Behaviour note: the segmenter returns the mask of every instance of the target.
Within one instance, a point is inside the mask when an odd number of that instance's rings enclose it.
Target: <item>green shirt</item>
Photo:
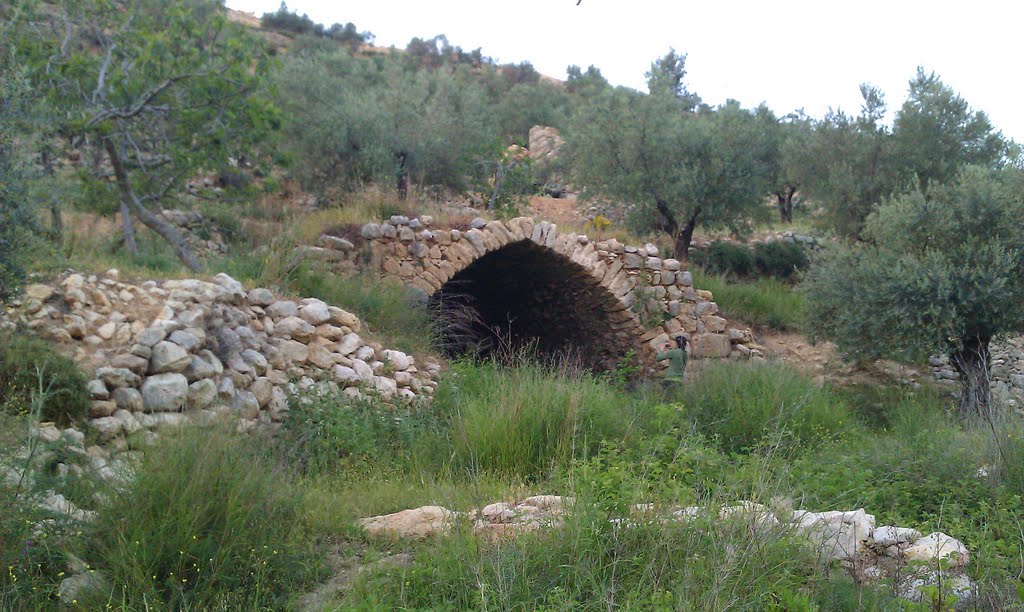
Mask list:
[[[669,360],[669,365],[664,376],[666,380],[683,381],[685,367],[688,361],[688,356],[684,349],[675,348],[664,352],[658,352],[655,360],[660,361]]]

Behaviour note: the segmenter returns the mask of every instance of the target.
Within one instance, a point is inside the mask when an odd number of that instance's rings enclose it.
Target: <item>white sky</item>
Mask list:
[[[838,2],[826,0],[725,1],[607,0],[557,0],[289,0],[289,8],[324,24],[352,22],[361,30],[374,33],[377,45],[404,47],[412,37],[429,38],[444,33],[452,44],[470,50],[481,46],[483,53],[502,62],[530,61],[541,73],[564,79],[567,65],[597,66],[612,83],[646,90],[644,75],[653,60],[673,48],[688,55],[686,85],[713,106],[733,97],[749,108],[765,101],[779,116],[799,108],[820,118],[830,106],[856,114],[861,106],[858,85],[866,80],[884,91],[891,112],[904,102],[908,83],[918,65],[937,73],[976,109],[983,110],[1005,135],[1024,143],[1024,85],[1021,44],[1024,4],[1011,0],[976,0],[969,2],[905,0]],[[227,6],[259,15],[277,10],[281,0],[227,0]]]

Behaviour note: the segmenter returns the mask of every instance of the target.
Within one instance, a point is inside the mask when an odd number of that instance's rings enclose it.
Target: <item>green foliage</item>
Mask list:
[[[337,470],[383,470],[390,464],[400,467],[407,467],[417,449],[426,452],[428,436],[436,436],[437,415],[430,407],[417,403],[396,407],[387,405],[375,398],[354,400],[342,394],[321,389],[310,393],[293,397],[279,442],[293,460],[299,463],[310,474],[327,474]]]
[[[302,493],[290,484],[292,476],[279,467],[258,440],[217,427],[186,430],[147,450],[140,471],[124,492],[105,503],[90,531],[86,559],[110,577],[112,593],[95,593],[94,606],[113,599],[129,609],[157,606],[180,609],[280,607],[284,602],[282,596],[314,576],[316,568],[307,545],[302,541],[299,514]]]
[[[715,526],[705,521],[687,525],[644,521],[629,527],[611,528],[606,514],[577,504],[561,529],[524,535],[501,545],[482,545],[471,535],[458,535],[427,545],[409,568],[382,569],[357,582],[342,607],[425,609],[475,609],[602,610],[610,607],[626,609],[721,609],[730,608],[768,609],[799,599],[800,588],[811,579],[813,564],[797,541],[789,537],[751,538],[744,525],[734,524]]]
[[[453,465],[458,471],[491,472],[531,479],[541,478],[557,465],[574,456],[583,457],[594,451],[603,440],[623,440],[629,437],[634,421],[642,415],[643,406],[629,400],[628,396],[587,374],[558,371],[534,364],[524,364],[507,369],[495,363],[473,364],[457,364],[438,391],[432,407],[448,422]]]
[[[751,282],[732,282],[723,276],[709,275],[697,269],[693,269],[694,286],[712,292],[716,302],[726,316],[737,318],[754,325],[761,325],[776,329],[793,330],[800,329],[804,316],[804,295],[787,283],[771,278],[758,280]]]
[[[369,32],[359,32],[354,24],[349,22],[344,25],[336,23],[329,27],[315,22],[304,14],[300,16],[296,13],[289,11],[284,1],[275,13],[264,13],[259,21],[263,28],[289,32],[295,34],[329,38],[356,49],[360,44],[373,42],[374,36]]]
[[[840,111],[830,112],[821,120],[814,123],[812,130],[786,149],[786,163],[792,173],[801,178],[800,187],[801,193],[824,210],[819,220],[828,228],[843,236],[859,236],[866,218],[877,203],[899,189],[902,183],[890,132],[879,123],[886,109],[879,91],[864,84],[861,89],[865,102],[862,113],[854,118]]]
[[[285,146],[306,162],[296,169],[307,186],[323,191],[346,191],[370,181],[392,186],[410,176],[414,184],[465,188],[467,178],[484,170],[479,162],[497,157],[500,141],[487,93],[467,68],[450,71],[408,70],[396,56],[381,56],[369,59],[354,57],[344,51],[312,50],[291,54],[276,80],[279,90],[288,94],[281,101],[286,117]]]
[[[968,167],[951,186],[932,186],[928,199],[918,192],[888,201],[868,220],[865,236],[873,242],[861,248],[839,248],[827,254],[809,272],[804,284],[808,301],[808,329],[816,336],[835,340],[840,350],[858,360],[871,360],[886,357],[910,361],[957,350],[969,338],[989,339],[998,334],[1024,328],[1023,244],[1018,225],[1024,213],[1019,174],[1011,170],[997,172]]]
[[[23,330],[13,332],[0,332],[0,411],[12,414],[28,414],[35,398],[43,398],[40,417],[44,420],[65,424],[86,417],[91,404],[90,396],[86,388],[87,379],[72,360],[58,353],[50,343],[35,337]]]
[[[15,293],[24,278],[24,262],[32,236],[31,229],[36,225],[30,203],[29,190],[33,173],[26,152],[33,144],[34,131],[33,126],[35,119],[32,115],[37,112],[33,91],[23,69],[0,48],[0,303]]]
[[[712,274],[725,275],[735,278],[745,278],[751,276],[755,268],[754,256],[750,248],[743,244],[726,241],[714,241],[707,247],[694,254],[693,261]]]
[[[695,94],[688,92],[684,83],[686,72],[685,68],[686,54],[678,55],[675,50],[670,48],[669,52],[663,57],[656,60],[652,63],[651,70],[646,74],[649,91],[651,95],[669,95],[684,101],[686,110],[693,111],[701,102],[700,97]]]
[[[694,113],[686,111],[686,102],[673,96],[644,95],[626,89],[606,90],[578,107],[565,137],[580,182],[591,192],[637,204],[630,219],[637,231],[663,231],[675,239],[674,256],[685,259],[694,226],[723,227],[740,234],[747,232],[750,220],[764,213],[762,200],[770,184],[763,159],[773,152],[762,125],[776,121],[768,112],[745,110],[732,101],[716,110]]]
[[[353,312],[374,331],[379,332],[393,340],[398,348],[415,351],[427,351],[432,345],[434,334],[427,309],[414,290],[397,281],[364,276],[342,276],[319,268],[301,265],[286,280],[288,287],[298,294],[307,297],[316,297],[328,303]]]
[[[15,30],[38,87],[62,113],[52,131],[76,140],[85,154],[101,159],[105,153],[117,176],[119,197],[137,218],[175,246],[177,255],[191,267],[200,268],[172,227],[163,224],[146,207],[172,198],[184,185],[184,180],[209,167],[224,167],[229,159],[252,153],[252,145],[276,127],[280,118],[274,106],[262,95],[270,61],[261,41],[228,19],[220,4],[212,0],[145,1],[123,6],[112,0],[88,0],[69,4],[59,17],[32,2]],[[85,183],[108,181],[97,166],[79,174]]]
[[[752,362],[741,364],[720,364],[707,366],[700,376],[684,385],[681,397],[688,414],[696,420],[699,431],[713,438],[726,451],[750,450],[756,447],[778,445],[790,448],[808,448],[842,434],[850,425],[850,415],[846,405],[790,367],[778,364]]]
[[[791,280],[801,271],[809,267],[810,261],[805,248],[798,244],[781,241],[756,243],[753,250],[754,265],[760,275],[787,280]]]
[[[926,74],[923,68],[918,67],[915,77],[910,80],[908,98],[896,115],[893,136],[897,159],[909,178],[916,179],[920,191],[927,193],[933,184],[953,181],[964,166],[971,165],[994,167],[1001,163],[1008,151],[1007,143],[992,125],[984,112],[971,110],[967,102],[958,95],[933,72]]]

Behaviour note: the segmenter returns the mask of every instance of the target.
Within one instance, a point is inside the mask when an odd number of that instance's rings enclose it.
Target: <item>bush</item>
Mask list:
[[[793,279],[799,271],[805,270],[809,265],[809,259],[804,248],[798,244],[779,241],[757,243],[754,247],[753,255],[755,266],[759,275],[772,277],[787,280]]]
[[[264,446],[249,435],[230,434],[227,428],[214,427],[206,429],[188,429],[148,449],[138,474],[125,491],[101,508],[90,534],[86,558],[110,577],[113,593],[96,594],[95,606],[112,599],[127,609],[167,608],[172,609],[262,609],[282,607],[283,601],[273,599],[294,589],[313,577],[314,560],[302,540],[299,519],[301,495],[275,461],[260,449]]]
[[[60,354],[46,341],[30,335],[22,329],[16,332],[0,332],[0,410],[14,414],[27,414],[34,396],[43,396],[40,418],[45,421],[52,421],[64,424],[87,416],[91,403],[86,377],[72,360]]]
[[[695,253],[694,262],[710,273],[730,276],[736,278],[743,278],[751,276],[755,270],[755,263],[753,254],[748,246],[725,241],[716,241]]]
[[[729,363],[709,365],[700,376],[684,386],[682,396],[687,415],[695,420],[700,432],[716,440],[725,451],[749,451],[759,446],[779,444],[788,448],[808,447],[832,438],[849,429],[851,421],[849,411],[842,401],[791,367],[782,364],[749,362],[741,364]]]

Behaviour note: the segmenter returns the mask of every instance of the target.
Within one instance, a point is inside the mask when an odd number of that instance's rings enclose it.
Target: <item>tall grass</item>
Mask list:
[[[753,325],[783,330],[799,330],[804,302],[803,296],[790,285],[775,279],[765,278],[750,282],[730,282],[724,276],[710,275],[698,269],[691,269],[695,288],[711,291],[722,312],[726,316],[742,320]]]
[[[211,429],[189,429],[147,450],[143,465],[129,487],[103,507],[89,537],[86,559],[110,577],[111,593],[95,593],[89,605],[101,606],[110,603],[130,609],[150,609],[155,606],[180,609],[235,608],[253,609],[280,606],[282,596],[311,578],[316,566],[304,541],[299,520],[302,495],[274,459],[260,450],[264,444],[217,426]]]
[[[474,472],[493,472],[525,478],[540,478],[558,464],[575,457],[583,457],[597,449],[602,440],[624,440],[638,433],[639,422],[645,406],[588,373],[573,372],[527,362],[511,369],[492,362],[476,365],[465,363],[455,365],[434,400],[434,407],[448,423],[453,465],[457,468]]]
[[[748,451],[764,443],[781,444],[791,447],[809,447],[847,431],[853,423],[849,410],[843,401],[790,366],[771,362],[714,363],[682,388],[681,397],[687,414],[694,419],[700,432],[715,439],[722,448],[728,451]]]

